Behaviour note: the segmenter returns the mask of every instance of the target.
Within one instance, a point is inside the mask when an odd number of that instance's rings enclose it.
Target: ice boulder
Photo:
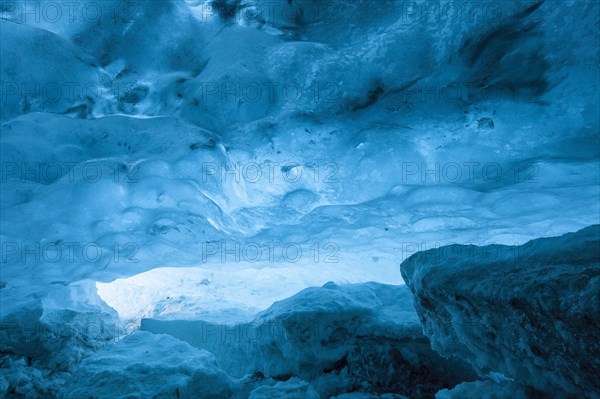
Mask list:
[[[498,382],[491,379],[461,383],[452,389],[445,389],[437,393],[435,399],[479,399],[483,398],[506,399],[527,399],[533,396],[525,387],[507,380]]]
[[[547,397],[565,398],[573,396],[595,398],[600,397],[600,344],[598,339],[600,327],[600,225],[594,225],[576,232],[557,237],[535,239],[521,246],[492,245],[483,247],[454,245],[416,253],[401,265],[402,275],[415,296],[415,304],[426,335],[430,338],[433,348],[444,356],[455,355],[467,360],[482,376],[498,373]]]
[[[355,393],[343,394],[330,399],[407,399],[406,397],[398,394],[386,394],[380,395],[374,394],[370,394],[359,392],[353,392]]]
[[[212,352],[225,371],[236,377],[251,374],[285,382],[295,377],[309,382],[322,397],[357,391],[369,393],[397,393],[411,397],[430,398],[439,390],[473,378],[474,374],[468,366],[460,361],[443,359],[431,349],[428,339],[422,334],[420,324],[412,304],[412,295],[406,286],[395,286],[373,283],[342,285],[328,283],[321,287],[308,288],[289,298],[277,302],[247,323],[227,324],[193,320],[170,320],[142,319],[141,329],[157,333],[170,334],[195,346]]]
[[[249,399],[320,399],[319,394],[306,382],[294,377],[284,382],[279,382],[272,386],[264,385],[257,388],[250,393]]]
[[[137,332],[114,344],[110,345],[86,359],[68,382],[61,394],[62,398],[80,398],[84,397],[105,398],[211,398],[218,399],[232,397],[232,381],[228,375],[219,368],[214,358],[210,353],[192,347],[167,335],[156,335],[146,332]]]
[[[0,366],[2,378],[0,378],[0,397],[47,398],[55,397],[69,375],[83,359],[121,335],[122,331],[116,312],[104,305],[66,303],[70,300],[68,291],[77,289],[72,287],[57,290],[63,303],[59,308],[52,303],[52,293],[42,300],[31,298],[38,293],[27,294],[22,290],[13,289],[11,294],[1,296],[0,329]]]

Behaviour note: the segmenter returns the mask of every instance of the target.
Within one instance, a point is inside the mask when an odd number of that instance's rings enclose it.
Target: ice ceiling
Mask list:
[[[306,287],[332,281],[402,283],[398,264],[416,251],[452,243],[523,243],[529,239],[575,231],[599,220],[598,3],[569,1],[476,3],[331,0],[255,1],[164,1],[82,1],[73,6],[51,2],[2,2],[1,39],[2,107],[1,146],[2,166],[2,317],[29,307],[84,309],[104,306],[95,295],[97,281],[100,295],[126,319],[137,323],[144,316],[187,314],[239,318]]]

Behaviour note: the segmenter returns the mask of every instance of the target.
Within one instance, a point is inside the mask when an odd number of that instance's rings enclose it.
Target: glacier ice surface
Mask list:
[[[146,371],[163,384],[148,385],[168,398],[188,395],[209,372],[221,376],[213,382],[216,395],[304,397],[331,391],[339,381],[316,378],[297,364],[282,364],[280,354],[271,358],[273,372],[278,366],[303,375],[283,381],[241,375],[250,371],[213,345],[217,366],[202,352],[174,338],[135,331],[141,342],[129,345],[123,338],[144,323],[178,326],[185,322],[256,326],[268,317],[301,321],[315,312],[295,313],[292,308],[314,287],[316,302],[339,301],[349,308],[324,312],[329,326],[351,323],[355,315],[373,328],[365,337],[383,334],[382,342],[365,344],[374,353],[397,338],[389,328],[411,314],[404,291],[383,287],[405,283],[397,265],[415,253],[450,244],[501,244],[513,247],[539,237],[560,236],[599,222],[600,217],[599,5],[597,1],[463,2],[325,0],[166,0],[156,1],[84,0],[76,2],[1,1],[0,35],[1,55],[0,154],[1,158],[0,395],[11,397],[101,396],[132,395],[143,387],[124,377]],[[453,348],[485,377],[439,391],[438,397],[521,395],[525,383],[544,389],[542,381],[569,392],[596,387],[581,374],[571,375],[588,356],[573,360],[571,370],[559,355],[543,360],[544,347],[527,341],[541,339],[530,320],[518,348],[529,356],[499,358],[490,335],[472,342],[482,346]],[[313,359],[324,367],[349,348],[340,343],[329,351],[289,344],[283,351],[296,359]],[[593,280],[573,272],[547,297],[539,299],[537,311],[574,298],[564,284],[576,290]],[[169,361],[199,360],[197,366],[161,372],[161,356],[173,348],[186,353]],[[158,360],[149,368],[117,361],[126,350],[143,364],[146,349]],[[399,397],[358,387],[340,397]],[[589,290],[580,295],[591,300],[564,312],[593,311],[598,298]],[[96,379],[97,385],[79,385],[71,376]],[[550,277],[531,270],[531,281],[548,282]],[[549,330],[572,334],[562,320]],[[435,350],[445,351],[437,336],[429,336]],[[241,354],[266,346],[238,345]],[[397,295],[397,303],[377,301],[389,294]],[[423,352],[438,359],[423,337]],[[385,311],[406,306],[406,313],[389,315]],[[507,379],[495,381],[487,372],[503,374]],[[110,362],[114,367],[102,376],[101,368]],[[320,287],[333,280],[338,288]],[[444,306],[459,303],[453,296]]]

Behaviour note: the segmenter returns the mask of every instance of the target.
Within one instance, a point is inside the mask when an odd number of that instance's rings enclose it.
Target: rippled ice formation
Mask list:
[[[41,320],[59,324],[65,314],[101,314],[115,321],[114,336],[138,325],[143,317],[243,320],[308,286],[372,281],[402,285],[399,264],[413,253],[447,244],[521,244],[535,237],[560,235],[599,222],[599,5],[595,1],[464,3],[442,1],[262,0],[81,1],[72,6],[49,1],[2,2],[0,71],[2,75],[1,134],[2,184],[1,211],[2,262],[0,318],[20,331]],[[55,390],[24,384],[23,392]]]

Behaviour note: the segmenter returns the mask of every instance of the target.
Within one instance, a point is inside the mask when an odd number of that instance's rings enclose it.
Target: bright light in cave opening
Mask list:
[[[237,322],[251,319],[258,312],[267,308],[275,302],[290,296],[309,286],[320,286],[330,281],[338,283],[354,283],[379,280],[388,284],[402,284],[403,282],[397,270],[382,274],[380,269],[362,270],[352,266],[312,264],[300,265],[295,264],[284,267],[249,268],[234,270],[191,267],[187,268],[158,268],[127,278],[118,279],[109,283],[96,283],[98,294],[106,303],[117,311],[122,321],[127,325],[139,326],[142,318],[184,319],[199,319],[217,322]]]

